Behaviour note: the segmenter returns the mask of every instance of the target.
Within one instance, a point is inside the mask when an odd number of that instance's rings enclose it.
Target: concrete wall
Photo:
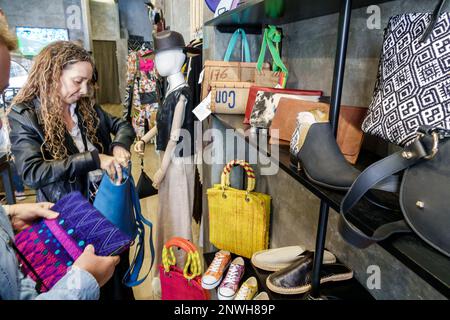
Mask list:
[[[283,58],[287,63],[290,71],[289,88],[320,89],[329,95],[331,90],[337,32],[338,15],[335,14],[281,26],[284,31]],[[400,0],[380,5],[381,17],[380,29],[369,30],[366,24],[368,16],[365,8],[353,11],[352,16],[347,63],[342,103],[367,107],[370,101],[376,77],[379,55],[381,48],[384,28],[390,16],[407,12],[419,12],[432,11],[434,2],[415,0]],[[257,172],[257,191],[272,195],[272,213],[270,247],[274,248],[289,245],[302,245],[310,249],[314,248],[318,219],[319,199],[281,169],[275,176],[260,176],[260,167],[254,166]],[[380,290],[369,291],[376,299],[445,299],[441,294],[379,246],[374,245],[364,250],[356,249],[343,241],[337,230],[337,213],[331,210],[329,220],[326,246],[344,263],[354,270],[356,278],[365,286],[368,277],[367,266],[378,265],[382,273],[382,286]],[[210,26],[204,30],[205,44],[204,59],[222,59],[231,35],[220,33]],[[228,151],[222,165],[203,165],[203,185],[205,189],[220,181],[220,174],[226,161],[232,159],[236,156]],[[252,54],[253,60],[257,57],[260,47],[261,36],[250,36]],[[208,239],[207,201],[204,197],[205,235],[204,239]],[[212,127],[224,131],[223,125],[213,120]],[[205,243],[205,250],[209,251],[208,243]]]
[[[120,23],[121,27],[127,29],[129,35],[133,35],[145,37],[144,38],[145,41],[152,41],[152,29],[153,27],[148,17],[148,12],[147,7],[142,0],[119,0],[119,5]]]
[[[126,39],[121,39],[119,12],[118,4],[113,0],[102,1],[94,0],[90,0],[91,30],[92,28],[92,40],[112,41],[116,42],[119,77],[119,89],[122,102],[125,96],[126,86],[126,65],[128,52]]]
[[[80,0],[0,0],[0,6],[4,11],[7,16],[11,30],[17,26],[59,28],[65,28],[69,29],[69,40],[79,40],[84,41],[85,33]]]
[[[117,54],[119,69],[119,76],[121,97],[125,96],[126,78],[127,45],[121,41],[120,34],[119,9],[114,0],[103,1],[89,0],[17,0],[0,0],[0,6],[5,12],[8,18],[9,25],[12,29],[18,26],[43,27],[54,28],[69,28],[69,40],[79,40],[85,43],[85,48],[90,49],[90,40],[117,41]],[[86,9],[85,16],[90,17],[90,22],[84,21],[83,14],[83,9]],[[129,14],[132,15],[142,11],[131,8]]]
[[[119,14],[118,5],[112,0],[108,1],[104,1],[90,0],[91,17],[92,37],[93,40],[114,41],[120,39],[120,31]]]
[[[166,26],[171,28],[170,30],[176,31],[182,34],[186,43],[187,43],[191,40],[190,27],[190,0],[164,0],[164,13],[166,20]]]

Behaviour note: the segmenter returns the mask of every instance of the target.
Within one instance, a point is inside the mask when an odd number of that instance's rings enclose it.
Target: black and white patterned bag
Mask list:
[[[414,140],[418,128],[423,125],[450,129],[450,12],[441,13],[446,0],[440,0],[438,5],[432,14],[428,13],[418,13],[404,14],[391,17],[385,32],[377,80],[372,101],[367,115],[362,125],[363,131],[380,137],[393,143],[403,146]]]

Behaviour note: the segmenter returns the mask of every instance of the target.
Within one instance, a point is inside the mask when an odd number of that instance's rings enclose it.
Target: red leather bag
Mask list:
[[[183,238],[176,237],[171,239],[164,245],[162,257],[162,265],[159,267],[160,273],[162,300],[209,300],[210,296],[208,291],[202,288],[201,281],[202,268],[199,253],[194,244]],[[176,260],[173,251],[173,247],[177,247],[183,250],[187,253],[186,264],[185,262],[184,270],[176,266]]]
[[[316,90],[309,90],[287,89],[275,88],[256,86],[252,86],[250,89],[245,112],[244,124],[250,124],[250,118],[258,91],[263,91],[272,93],[289,94],[295,95],[314,96],[322,96],[323,92]]]

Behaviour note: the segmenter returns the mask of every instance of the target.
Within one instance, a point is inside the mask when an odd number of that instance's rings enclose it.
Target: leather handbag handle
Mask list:
[[[253,169],[248,162],[247,162],[243,160],[231,160],[224,168],[221,177],[221,185],[224,190],[229,187],[230,187],[230,177],[231,171],[233,167],[240,166],[245,170],[247,177],[247,192],[252,192],[255,188],[256,183],[256,179],[255,174]]]
[[[142,215],[140,203],[135,187],[135,183],[131,174],[127,177],[130,179],[131,188],[131,196],[134,209],[138,233],[138,242],[135,251],[135,255],[131,264],[123,279],[124,284],[130,287],[139,285],[139,284],[143,283],[148,276],[154,264],[155,252],[153,241],[153,224]],[[151,257],[151,262],[147,271],[144,277],[140,279],[138,279],[144,260],[145,248],[145,225],[148,227],[150,232],[149,237],[149,245]],[[129,169],[131,173],[131,167]]]
[[[374,243],[385,239],[394,233],[405,232],[411,232],[411,230],[404,220],[387,223],[377,228],[371,236],[367,235],[348,221],[348,213],[371,188],[375,188],[377,184],[381,184],[393,175],[406,169],[422,161],[429,159],[437,152],[437,147],[430,148],[430,144],[437,145],[440,139],[445,139],[449,134],[445,130],[433,129],[424,126],[419,129],[419,138],[402,150],[387,157],[373,164],[367,168],[359,175],[342,201],[340,211],[341,212],[338,228],[343,238],[348,242],[359,248],[365,248]]]
[[[427,28],[421,38],[420,37],[419,43],[421,43],[426,42],[429,37],[431,34],[442,12],[444,6],[446,2],[446,0],[440,0],[434,10],[432,14],[430,22]]]
[[[239,28],[233,34],[229,43],[227,50],[225,54],[224,61],[229,62],[231,58],[232,52],[233,52],[237,42],[237,38],[238,39],[240,35],[242,39],[242,45],[244,50],[243,55],[243,61],[247,62],[251,62],[250,48],[249,45],[245,31],[243,29]]]
[[[193,243],[185,239],[179,237],[175,237],[166,242],[163,248],[162,257],[162,261],[165,272],[170,273],[170,267],[176,265],[176,259],[173,251],[173,247],[177,247],[183,249],[187,254],[187,259],[183,271],[183,275],[187,280],[191,280],[198,276],[202,274],[201,262],[199,253],[197,249]]]

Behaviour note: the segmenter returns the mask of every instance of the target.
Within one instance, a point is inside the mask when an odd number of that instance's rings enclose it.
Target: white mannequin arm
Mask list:
[[[151,130],[144,135],[141,139],[145,144],[149,143],[149,142],[152,138],[156,136],[157,132],[157,126],[154,126]]]
[[[149,143],[149,142],[157,133],[157,127],[155,126],[148,132],[138,141],[137,142],[134,147],[134,151],[140,155],[138,156],[144,156],[144,154],[145,144]]]
[[[160,169],[156,173],[153,180],[155,186],[159,186],[159,185],[164,178],[166,174],[168,168],[171,162],[173,154],[177,145],[180,134],[180,130],[183,124],[185,108],[187,101],[186,97],[181,94],[179,100],[175,108],[174,116],[172,124],[170,139],[168,143],[162,160]]]

